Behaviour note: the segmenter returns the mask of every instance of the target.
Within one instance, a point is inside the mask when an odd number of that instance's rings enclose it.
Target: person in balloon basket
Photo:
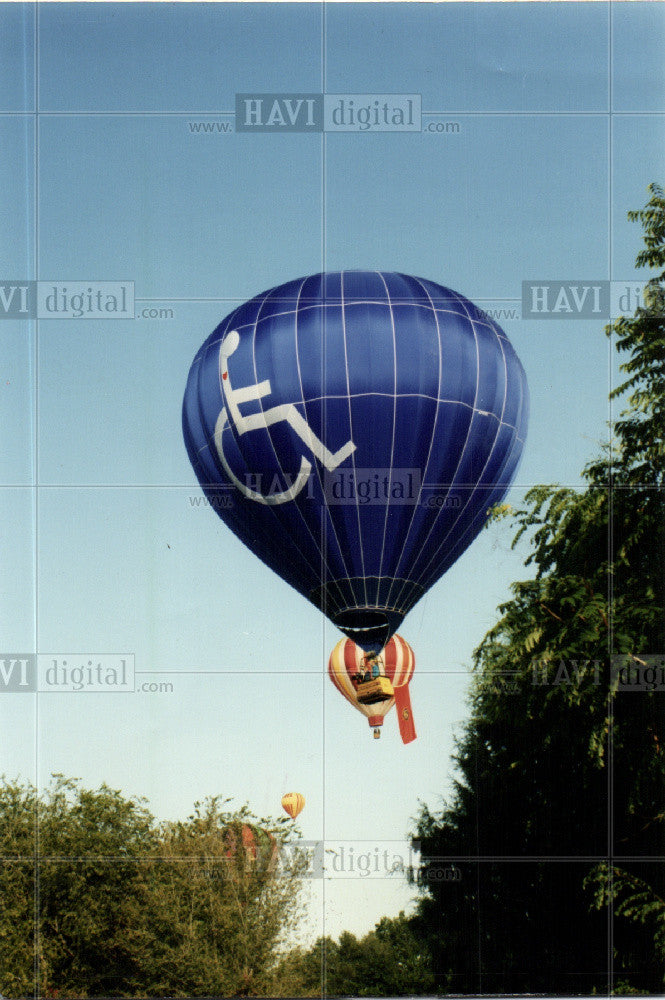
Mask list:
[[[378,659],[370,654],[368,654],[363,658],[363,662],[358,672],[353,675],[352,680],[358,685],[368,682],[374,678],[379,676],[380,671]]]
[[[365,656],[364,661],[359,671],[351,678],[355,683],[358,699],[361,704],[373,704],[391,699],[394,693],[392,685],[388,678],[381,674],[379,658],[375,655],[369,654]]]

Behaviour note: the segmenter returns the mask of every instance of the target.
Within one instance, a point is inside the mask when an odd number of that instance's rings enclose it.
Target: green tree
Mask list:
[[[155,870],[159,905],[156,916],[162,946],[156,956],[157,989],[196,995],[221,993],[225,995],[265,994],[280,945],[301,916],[298,892],[300,868],[297,861],[290,866],[277,856],[281,841],[294,826],[288,820],[256,820],[246,808],[232,814],[221,810],[218,797],[196,804],[194,813],[185,821],[163,827],[160,864]],[[243,841],[243,833],[251,833],[253,839],[248,846]]]
[[[295,949],[284,956],[275,976],[275,995],[288,996],[412,996],[429,994],[434,985],[429,952],[420,934],[419,923],[402,912],[395,918],[383,917],[374,928],[360,939],[349,932],[343,932],[337,942],[329,937],[320,939],[307,951]]]
[[[0,800],[0,992],[12,996],[22,996],[33,992],[35,944],[33,913],[36,890],[34,859],[34,834],[36,807],[36,797],[34,789],[16,784],[4,785]]]
[[[39,796],[31,786],[5,782],[0,789],[0,991],[14,997],[32,995],[37,984],[43,996],[76,997],[165,995],[236,995],[266,992],[282,940],[298,918],[299,867],[280,860],[279,845],[294,828],[288,820],[255,819],[246,807],[232,813],[216,798],[207,799],[185,822],[158,825],[142,800],[131,800],[104,785],[92,792],[75,782],[56,775],[55,783]]]
[[[457,743],[455,792],[438,816],[423,808],[415,830],[427,856],[471,856],[485,859],[462,864],[459,884],[433,882],[434,863],[424,866],[420,881],[425,893],[419,911],[429,928],[439,987],[467,991],[607,990],[607,906],[616,901],[614,925],[615,967],[628,988],[659,989],[662,985],[662,955],[653,929],[662,888],[661,865],[627,860],[664,855],[665,724],[658,693],[627,694],[619,689],[611,656],[622,655],[634,664],[646,654],[665,651],[665,513],[663,473],[665,414],[665,209],[662,190],[654,185],[647,208],[629,217],[643,222],[645,246],[637,263],[661,269],[648,283],[643,308],[607,328],[619,351],[628,355],[621,368],[628,377],[611,395],[625,407],[613,426],[613,445],[585,469],[586,486],[581,491],[545,485],[529,491],[524,507],[512,513],[517,526],[516,540],[529,541],[533,578],[513,584],[511,599],[499,608],[500,618],[475,651],[470,719]],[[525,861],[490,861],[503,856]]]

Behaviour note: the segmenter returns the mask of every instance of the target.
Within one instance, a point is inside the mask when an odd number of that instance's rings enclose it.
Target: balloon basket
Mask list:
[[[381,735],[381,729],[377,727],[378,728],[374,728],[373,733],[373,738],[375,739],[379,739]]]
[[[392,684],[388,677],[384,676],[380,676],[372,680],[366,681],[359,684],[356,690],[357,701],[361,704],[370,705],[389,700],[393,697],[394,693]]]

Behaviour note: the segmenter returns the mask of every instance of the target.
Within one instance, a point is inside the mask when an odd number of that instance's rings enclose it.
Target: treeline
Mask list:
[[[43,998],[210,996],[312,997],[325,995],[392,996],[431,991],[435,984],[428,947],[405,916],[384,919],[361,940],[345,932],[337,943],[328,937],[308,949],[285,949],[286,940],[295,940],[305,911],[299,902],[308,853],[279,849],[286,840],[297,846],[292,821],[253,818],[246,808],[230,812],[218,798],[204,801],[185,822],[158,824],[142,800],[130,799],[104,785],[95,791],[56,774],[52,785],[39,794],[28,784],[3,781],[0,787],[0,995],[12,998],[33,997],[36,989]]]
[[[476,651],[470,718],[457,745],[455,793],[439,814],[423,809],[416,828],[425,856],[462,858],[458,882],[429,882],[427,865],[419,878],[426,892],[418,911],[440,992],[663,992],[665,965],[665,338],[665,205],[662,189],[654,185],[646,208],[628,216],[643,223],[645,246],[636,263],[656,269],[634,318],[621,318],[606,330],[623,358],[623,381],[612,391],[613,406],[623,411],[615,422],[613,445],[585,469],[585,488],[538,487],[529,491],[522,509],[512,512],[518,535],[530,538],[533,578],[515,584],[497,622]]]
[[[280,996],[301,997],[329,996],[388,997],[430,994],[434,992],[436,985],[429,948],[417,920],[401,913],[395,918],[382,917],[374,929],[360,939],[348,932],[341,933],[338,942],[328,937],[319,939],[309,950],[295,949],[283,958],[277,970],[276,980]]]
[[[298,923],[298,863],[288,866],[278,856],[279,846],[294,825],[284,819],[269,821],[252,817],[246,808],[231,813],[215,797],[195,806],[195,812],[184,822],[158,824],[141,800],[130,800],[105,785],[94,792],[58,775],[53,785],[39,796],[30,785],[4,782],[0,788],[0,993],[11,998],[32,996],[37,988],[42,997],[268,995],[274,991],[273,977],[280,940]]]

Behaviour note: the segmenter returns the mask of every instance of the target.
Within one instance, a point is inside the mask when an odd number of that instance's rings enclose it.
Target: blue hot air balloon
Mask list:
[[[348,271],[318,274],[281,285],[239,306],[222,321],[201,347],[191,367],[183,404],[183,426],[187,451],[200,484],[222,520],[258,556],[366,651],[378,653],[398,628],[405,615],[473,541],[486,520],[489,509],[503,498],[516,472],[524,442],[528,415],[526,374],[501,327],[460,294],[432,282],[394,272]]]

